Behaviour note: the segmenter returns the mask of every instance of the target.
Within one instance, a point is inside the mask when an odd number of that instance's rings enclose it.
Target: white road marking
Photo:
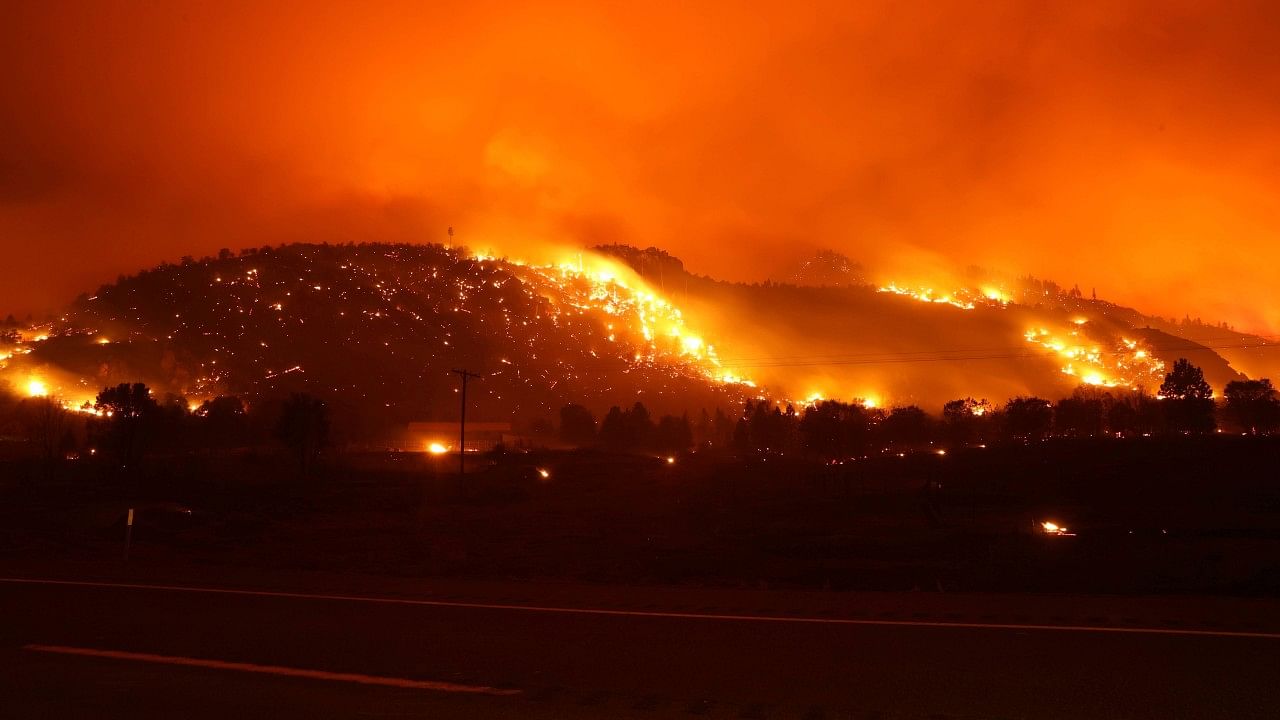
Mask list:
[[[376,676],[354,673],[346,673],[247,663],[122,651],[52,645],[28,644],[22,649],[37,652],[143,662],[264,674],[330,681],[458,693],[498,696],[511,696],[521,694],[520,690],[468,685],[447,682]]]
[[[809,624],[970,629],[1021,630],[1214,637],[1280,640],[1280,632],[1262,632],[1184,629],[1151,627],[1123,627],[1072,625],[885,620],[844,618],[654,611],[453,601],[385,597],[217,588],[192,586],[21,578],[0,578],[0,583],[179,592],[277,598],[318,600],[400,605],[584,615]]]

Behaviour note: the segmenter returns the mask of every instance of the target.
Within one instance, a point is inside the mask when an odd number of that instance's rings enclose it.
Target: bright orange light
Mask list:
[[[542,479],[547,479],[551,476],[549,470],[540,467],[537,471],[539,475]]]
[[[671,465],[675,464],[676,460],[674,456],[668,456],[666,459],[666,464]]]
[[[27,394],[31,397],[44,397],[49,395],[49,390],[46,384],[42,381],[38,379],[32,378],[27,382]]]
[[[432,442],[427,445],[427,450],[430,454],[437,455],[441,455],[449,452],[449,448],[446,446],[438,442]]]
[[[1041,523],[1041,527],[1044,533],[1057,536],[1070,536],[1075,534],[1070,532],[1068,528],[1060,525],[1051,521],[1045,521]]]

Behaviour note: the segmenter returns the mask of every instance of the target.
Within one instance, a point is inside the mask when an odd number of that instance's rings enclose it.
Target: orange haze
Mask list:
[[[835,247],[878,272],[908,279],[917,263],[957,267],[971,264],[1051,278],[1154,313],[1198,316],[1280,333],[1280,296],[1274,291],[1280,248],[1280,52],[1280,7],[1272,2],[996,2],[979,3],[557,3],[118,3],[7,3],[0,16],[0,244],[7,261],[0,311],[48,310],[122,273],[184,255],[288,241],[441,240],[451,224],[462,242],[519,254],[536,245],[624,242],[665,247],[697,272],[733,279],[763,279],[812,248]]]

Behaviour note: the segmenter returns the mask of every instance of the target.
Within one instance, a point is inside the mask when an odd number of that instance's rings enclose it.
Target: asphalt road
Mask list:
[[[286,594],[20,582],[0,581],[0,717],[273,717],[576,718],[580,717],[789,718],[1270,718],[1280,716],[1280,634],[1268,628],[1196,627],[1194,622],[1162,627],[1095,625],[1067,618],[1049,623],[981,620],[981,615],[937,612],[951,600],[877,597],[875,602],[901,609],[891,613],[858,613],[856,601],[834,610],[761,608],[761,593],[746,596],[740,606],[693,607],[637,590],[599,603],[530,597],[518,586],[475,593],[363,600],[351,592]],[[959,598],[956,608],[978,602]]]

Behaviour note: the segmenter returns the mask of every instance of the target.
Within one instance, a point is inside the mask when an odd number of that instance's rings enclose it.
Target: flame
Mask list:
[[[438,442],[432,442],[427,445],[427,452],[434,455],[442,455],[450,452],[448,447]]]
[[[1153,358],[1148,350],[1140,349],[1137,341],[1122,337],[1107,351],[1099,344],[1083,342],[1079,329],[1087,320],[1077,318],[1071,321],[1076,329],[1064,330],[1058,335],[1043,327],[1028,329],[1024,335],[1026,341],[1052,352],[1064,361],[1061,373],[1079,378],[1082,383],[1095,386],[1136,388],[1159,383],[1165,370],[1164,362]]]
[[[45,382],[37,378],[33,378],[28,381],[26,388],[28,396],[33,397],[47,397],[49,394],[49,389]]]
[[[931,288],[916,289],[901,287],[891,281],[889,284],[878,288],[879,292],[890,293],[908,297],[921,302],[947,304],[965,310],[971,310],[976,307],[972,298],[968,297],[969,293],[936,295]]]
[[[639,349],[629,356],[634,364],[671,363],[686,366],[711,382],[755,388],[755,383],[749,379],[724,370],[714,346],[688,326],[681,310],[652,289],[628,267],[610,259],[593,254],[579,254],[574,258],[556,263],[538,264],[522,260],[504,260],[512,265],[555,287],[570,307],[582,312],[597,312],[611,317],[608,339],[615,343],[620,336],[630,339]],[[472,256],[481,262],[497,260],[494,254],[478,252]]]

